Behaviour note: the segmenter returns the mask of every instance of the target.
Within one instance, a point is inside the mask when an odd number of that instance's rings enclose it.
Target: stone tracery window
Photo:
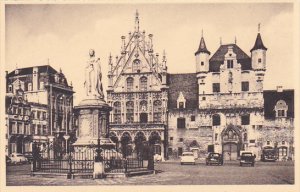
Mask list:
[[[134,81],[132,77],[128,77],[126,81],[127,85],[127,91],[133,91],[133,83]]]
[[[132,123],[134,120],[134,105],[133,101],[128,101],[126,104],[126,122],[128,123]]]
[[[132,67],[133,72],[140,72],[140,60],[139,59],[135,59],[133,62]]]
[[[114,103],[114,107],[113,110],[114,108],[113,118],[114,116],[113,121],[115,123],[121,123],[121,103],[118,101]]]
[[[161,101],[157,100],[153,102],[153,121],[156,122],[161,122],[161,118],[162,112],[161,114],[162,109],[161,108],[161,103],[162,105]]]
[[[142,91],[146,91],[147,89],[147,77],[144,77],[144,76],[140,78],[140,90]]]

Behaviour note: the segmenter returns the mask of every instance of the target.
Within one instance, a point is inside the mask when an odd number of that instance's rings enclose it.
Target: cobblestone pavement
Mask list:
[[[154,174],[124,178],[88,179],[76,178],[72,180],[67,179],[64,177],[60,177],[30,176],[30,165],[7,166],[7,186],[42,186],[65,185],[69,186],[76,185],[203,185],[203,184],[207,185],[220,184],[224,185],[233,184],[294,184],[294,162],[257,162],[255,167],[240,167],[239,162],[235,161],[236,162],[225,162],[224,166],[206,166],[203,162],[199,162],[195,165],[180,165],[179,162],[168,162],[158,163],[154,166],[158,173]]]

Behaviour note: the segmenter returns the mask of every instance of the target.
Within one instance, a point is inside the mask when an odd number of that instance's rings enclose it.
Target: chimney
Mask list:
[[[283,86],[277,86],[277,92],[283,92]]]

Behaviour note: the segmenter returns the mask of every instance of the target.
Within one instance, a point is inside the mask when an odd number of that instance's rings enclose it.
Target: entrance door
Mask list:
[[[238,153],[237,148],[237,144],[233,143],[226,143],[228,144],[224,144],[223,147],[223,156],[224,160],[237,160]]]

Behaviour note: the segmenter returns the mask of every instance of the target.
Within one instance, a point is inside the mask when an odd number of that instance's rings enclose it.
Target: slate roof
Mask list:
[[[264,46],[260,33],[258,33],[255,43],[253,47],[250,51],[252,52],[254,50],[261,49],[266,50],[268,49]]]
[[[284,100],[288,106],[287,117],[290,118],[294,118],[294,90],[284,90],[281,92],[277,92],[277,90],[266,90],[263,92],[264,98],[264,115],[266,119],[275,119],[275,113],[274,108],[276,104],[279,100]]]
[[[56,70],[49,65],[45,65],[41,66],[37,66],[24,68],[16,69],[19,70],[18,76],[19,75],[26,75],[31,74],[33,73],[33,69],[34,67],[38,67],[39,73],[49,72],[47,73],[52,74],[56,74],[57,72]],[[15,71],[14,69],[12,72],[8,73],[7,77],[11,77],[16,76]]]
[[[195,73],[187,73],[185,74],[168,74],[168,82],[169,88],[168,93],[168,103],[169,109],[172,109],[177,108],[177,100],[180,92],[182,92],[184,97],[186,100],[186,108],[189,109],[194,109],[198,108],[198,85],[196,75]]]
[[[233,47],[233,51],[237,56],[237,60],[241,65],[242,70],[250,70],[252,69],[251,64],[251,58],[240,48],[235,44],[228,44],[224,45],[221,45],[211,58],[210,57],[209,64],[209,71],[212,72],[219,72],[220,70],[220,65],[224,63],[224,57],[225,55],[228,51],[228,46],[232,46]]]
[[[206,47],[206,45],[203,37],[201,37],[201,38],[198,50],[195,52],[195,56],[196,55],[202,52],[202,53],[206,53],[210,55],[210,53]]]

